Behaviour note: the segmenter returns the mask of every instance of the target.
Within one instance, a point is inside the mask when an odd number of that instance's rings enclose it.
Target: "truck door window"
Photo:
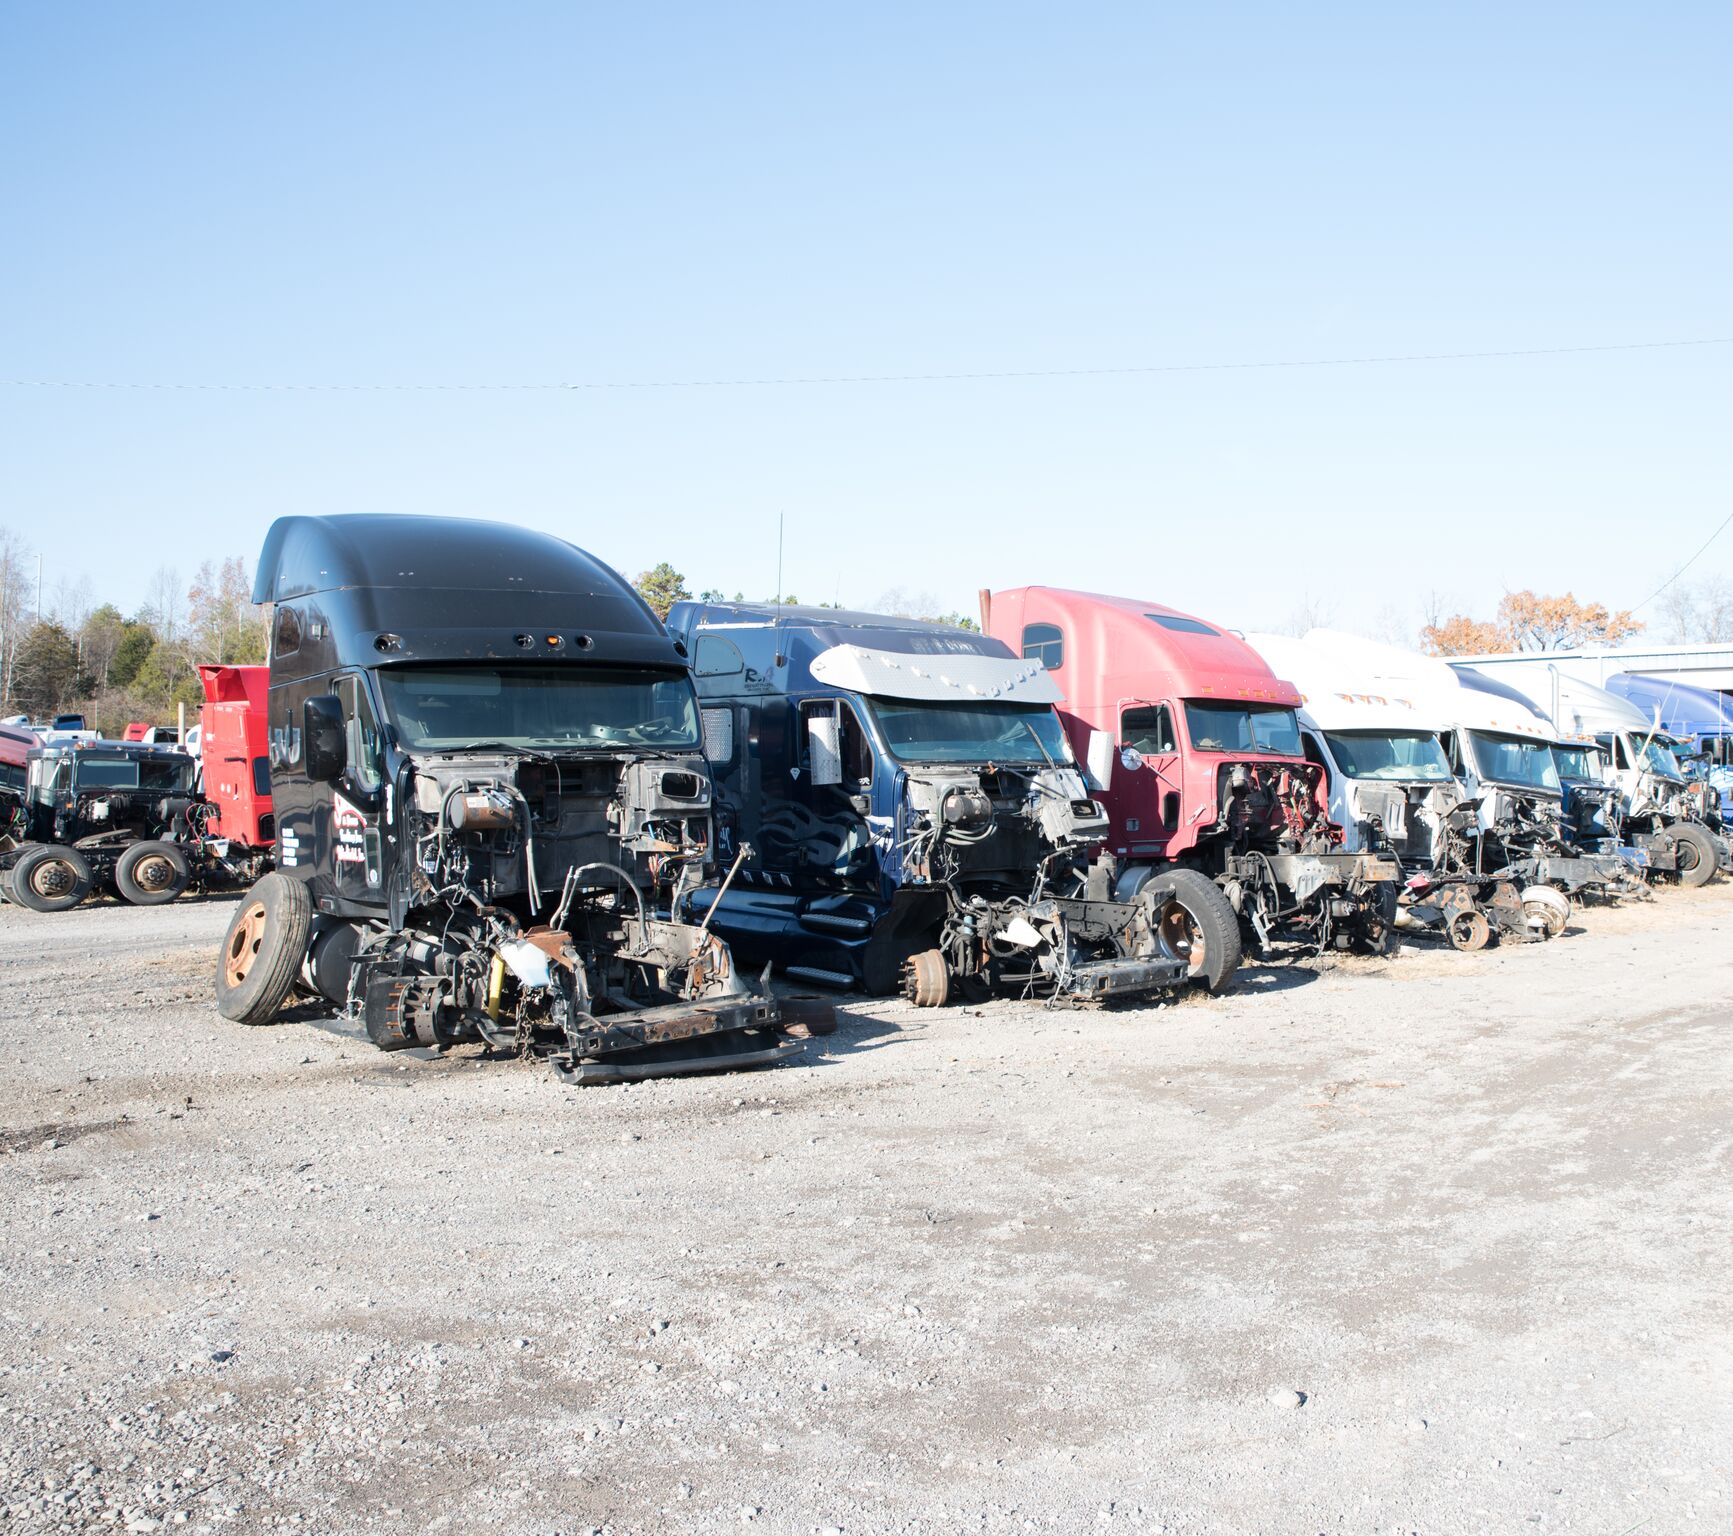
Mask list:
[[[872,782],[873,766],[869,740],[851,705],[840,699],[806,701],[801,705],[802,733],[801,748],[807,770],[816,785],[839,783],[853,790]]]
[[[1138,706],[1125,709],[1121,717],[1121,740],[1144,756],[1175,752],[1176,747],[1172,716],[1166,705]]]
[[[1049,671],[1057,671],[1063,664],[1063,634],[1058,626],[1050,624],[1031,624],[1024,627],[1022,633],[1022,654],[1024,658],[1038,660]]]
[[[277,609],[272,652],[275,657],[285,657],[298,651],[301,639],[301,626],[299,614],[291,607],[281,606]]]
[[[738,646],[731,640],[721,636],[707,635],[697,639],[694,655],[694,672],[701,677],[741,675],[745,669],[744,659]]]
[[[333,691],[342,702],[347,746],[347,775],[359,790],[365,792],[377,791],[382,782],[379,760],[379,734],[376,717],[366,690],[358,676],[348,675],[338,679]]]

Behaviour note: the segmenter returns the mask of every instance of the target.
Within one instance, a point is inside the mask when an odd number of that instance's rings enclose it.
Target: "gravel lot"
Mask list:
[[[251,1030],[220,1021],[210,1001],[212,956],[231,904],[85,908],[53,918],[0,908],[0,1004],[7,1062],[0,1156],[6,1228],[0,1320],[0,1529],[652,1532],[658,1531],[1415,1533],[1573,1531],[1595,1536],[1733,1529],[1728,939],[1733,887],[1587,914],[1553,945],[1252,969],[1234,998],[1111,1013],[858,1006],[796,1066],[726,1077],[571,1091],[534,1066],[474,1055],[405,1061],[311,1020]]]

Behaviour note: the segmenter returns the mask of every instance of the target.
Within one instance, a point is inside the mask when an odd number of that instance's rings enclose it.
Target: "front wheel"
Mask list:
[[[39,845],[24,851],[12,868],[8,893],[13,900],[30,910],[45,913],[67,910],[79,904],[92,889],[93,875],[89,864],[76,849],[57,845]]]
[[[298,977],[308,944],[312,918],[312,903],[305,883],[275,870],[255,882],[230,925],[216,967],[217,1010],[225,1018],[248,1025],[268,1022],[286,1001]]]
[[[1183,960],[1190,979],[1215,995],[1231,988],[1242,957],[1242,943],[1238,917],[1217,884],[1195,870],[1177,868],[1156,875],[1143,887],[1154,903],[1151,920],[1159,953],[1165,958]]]
[[[115,866],[114,881],[118,894],[135,905],[152,906],[171,902],[188,888],[190,881],[190,868],[184,852],[174,844],[160,840],[145,840],[131,845],[122,853]]]
[[[1677,878],[1683,887],[1699,887],[1709,882],[1715,875],[1718,863],[1718,851],[1714,837],[1706,828],[1691,822],[1680,822],[1668,829],[1675,848]]]

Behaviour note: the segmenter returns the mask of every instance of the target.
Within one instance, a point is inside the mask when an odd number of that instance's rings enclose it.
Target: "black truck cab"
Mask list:
[[[739,978],[725,943],[705,928],[671,920],[677,902],[715,875],[710,783],[687,658],[642,599],[618,574],[566,541],[503,524],[425,516],[285,517],[271,527],[261,557],[254,601],[274,604],[267,710],[278,867],[242,906],[218,967],[219,1006],[231,1018],[269,1016],[299,983],[360,1018],[382,1048],[480,1041],[544,1055],[583,1082],[777,1058],[799,1047],[780,1036],[778,1007]]]

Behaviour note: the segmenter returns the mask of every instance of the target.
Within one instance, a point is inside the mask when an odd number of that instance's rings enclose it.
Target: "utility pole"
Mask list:
[[[36,609],[36,621],[39,625],[42,621],[43,581],[43,556],[38,554],[38,585]]]

